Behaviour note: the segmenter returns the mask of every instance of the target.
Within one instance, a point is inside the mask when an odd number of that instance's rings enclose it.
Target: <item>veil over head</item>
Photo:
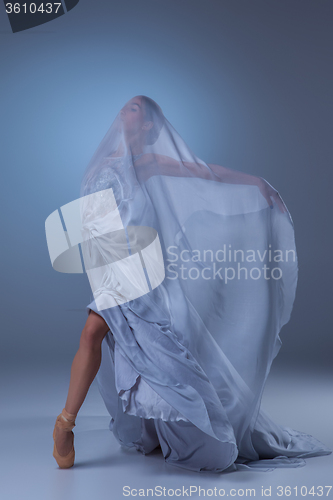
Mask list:
[[[231,467],[268,465],[296,466],[302,464],[301,457],[330,453],[323,444],[310,436],[276,424],[260,408],[261,397],[271,364],[281,345],[279,331],[289,320],[295,296],[298,270],[293,223],[288,210],[282,213],[274,201],[272,211],[257,185],[228,180],[222,167],[207,164],[193,153],[153,100],[145,96],[137,96],[129,101],[118,114],[85,170],[80,190],[82,225],[84,235],[83,256],[94,299],[86,308],[101,315],[111,329],[103,342],[102,364],[98,374],[99,388],[111,416],[110,427],[121,444],[146,450],[150,447],[143,440],[153,419],[159,438],[167,441],[167,426],[180,422],[200,431],[201,440],[210,440],[223,447],[223,463],[220,449],[216,472]],[[200,470],[188,457],[181,466]]]

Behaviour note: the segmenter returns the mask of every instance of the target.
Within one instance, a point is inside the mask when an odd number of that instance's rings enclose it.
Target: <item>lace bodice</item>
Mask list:
[[[89,211],[85,210],[85,215],[90,220],[103,216],[107,213],[114,210],[114,201],[107,190],[111,187],[118,209],[121,209],[122,204],[127,200],[134,197],[133,190],[137,184],[131,177],[135,176],[132,163],[132,157],[106,157],[105,162],[94,178],[90,181],[85,193],[87,195],[99,192],[98,201],[94,203],[94,208],[89,202]],[[133,161],[134,161],[142,155],[133,155]],[[132,181],[129,183],[129,178]]]

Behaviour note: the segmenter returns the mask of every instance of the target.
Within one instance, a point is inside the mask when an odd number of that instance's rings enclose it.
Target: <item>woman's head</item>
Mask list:
[[[130,99],[120,111],[120,117],[123,123],[125,132],[128,139],[132,141],[139,142],[144,145],[151,145],[155,143],[159,135],[165,120],[165,118],[161,109],[155,101],[145,96],[141,95]]]

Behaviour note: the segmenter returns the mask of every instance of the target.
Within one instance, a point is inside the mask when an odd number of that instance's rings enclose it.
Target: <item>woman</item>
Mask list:
[[[278,192],[265,179],[204,162],[194,155],[164,116],[160,107],[147,96],[136,96],[123,107],[92,158],[84,174],[81,189],[82,204],[81,209],[84,261],[94,298],[87,308],[88,316],[72,366],[68,397],[63,412],[57,417],[54,433],[54,456],[60,468],[70,468],[74,462],[73,431],[76,416],[96,375],[100,391],[111,417],[110,428],[121,445],[135,448],[145,454],[160,446],[167,463],[195,471],[219,472],[254,467],[296,467],[304,464],[303,458],[332,453],[328,448],[311,436],[276,424],[260,408],[261,397],[271,364],[281,345],[279,332],[289,319],[294,300],[298,271],[292,219]]]

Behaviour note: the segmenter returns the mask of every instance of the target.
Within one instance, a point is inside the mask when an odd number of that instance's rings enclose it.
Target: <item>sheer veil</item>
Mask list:
[[[298,270],[293,222],[283,199],[271,198],[272,210],[256,178],[218,165],[207,164],[193,153],[153,100],[145,96],[138,96],[129,101],[117,115],[84,172],[80,190],[84,261],[94,298],[87,308],[101,314],[111,329],[103,343],[102,365],[98,374],[99,389],[112,418],[110,426],[121,444],[139,447],[142,421],[177,422],[183,420],[226,447],[224,468],[268,466],[300,466],[304,457],[331,453],[328,449],[313,437],[276,424],[260,408],[262,392],[273,360],[281,347],[280,330],[289,320],[295,298]],[[268,189],[276,190],[267,182]]]

